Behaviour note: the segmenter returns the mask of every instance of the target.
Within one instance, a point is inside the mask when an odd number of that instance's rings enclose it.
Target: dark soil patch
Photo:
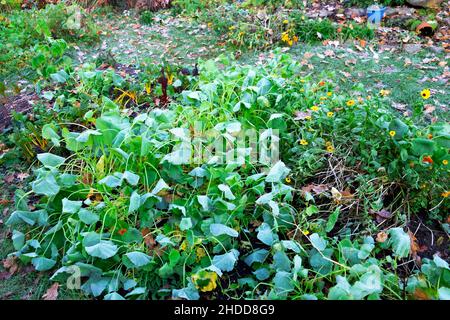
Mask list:
[[[422,259],[425,258],[432,259],[434,254],[438,254],[443,259],[450,262],[449,247],[450,243],[448,234],[444,231],[436,220],[427,220],[418,216],[412,216],[408,226],[409,230],[413,233],[417,240],[420,249],[419,249],[417,253]]]
[[[0,131],[4,130],[11,125],[12,112],[25,113],[29,112],[33,107],[33,102],[39,99],[36,93],[25,92],[13,97],[9,98],[6,103],[2,107],[0,104]]]

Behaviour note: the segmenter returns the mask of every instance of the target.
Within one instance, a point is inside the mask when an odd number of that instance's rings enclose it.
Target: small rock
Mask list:
[[[407,53],[414,54],[420,51],[421,49],[421,45],[419,44],[405,44],[404,47],[404,49]]]

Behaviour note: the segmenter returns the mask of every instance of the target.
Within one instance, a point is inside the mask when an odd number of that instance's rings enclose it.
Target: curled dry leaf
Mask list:
[[[57,300],[58,295],[59,283],[54,283],[47,291],[42,297],[45,300]]]
[[[17,271],[19,267],[16,260],[18,258],[11,256],[3,260],[3,267],[8,270],[9,274],[12,275],[17,272]]]
[[[387,239],[388,238],[388,234],[385,232],[380,232],[377,234],[376,241],[380,243],[384,243]]]

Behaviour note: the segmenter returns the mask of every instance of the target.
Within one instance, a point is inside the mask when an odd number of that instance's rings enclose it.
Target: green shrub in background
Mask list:
[[[38,10],[33,9],[31,10],[15,11],[0,16],[0,77],[6,77],[14,71],[21,69],[27,68],[32,58],[39,60],[42,65],[46,63],[42,58],[42,52],[49,41],[53,43],[51,39],[60,39],[68,44],[75,42],[92,42],[98,40],[97,29],[91,17],[88,17],[80,7],[75,5],[67,6],[63,3],[53,5],[47,5],[44,9]],[[55,45],[53,45],[53,55],[60,56],[61,48],[56,49]],[[36,68],[36,60],[32,67]]]

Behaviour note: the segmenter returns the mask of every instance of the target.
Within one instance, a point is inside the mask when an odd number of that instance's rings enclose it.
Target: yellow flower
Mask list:
[[[305,139],[301,139],[300,142],[300,144],[305,146],[309,144],[308,143]]]
[[[287,42],[290,41],[290,38],[288,33],[287,32],[283,32],[281,38],[281,39],[283,42]]]
[[[234,30],[235,28],[235,26],[231,26],[230,25],[229,30]]]
[[[312,106],[311,109],[313,111],[318,111],[319,109],[319,107],[317,106]]]
[[[283,24],[288,24],[289,22],[286,18],[284,21],[283,19]]]
[[[351,106],[355,105],[355,101],[353,100],[349,100],[346,102],[347,106]]]
[[[312,117],[308,115],[309,116],[305,116],[306,121],[307,120],[311,120],[312,118]]]
[[[327,92],[327,96],[330,97],[332,96],[332,92]]]
[[[447,161],[446,159],[442,161],[443,165],[448,165],[448,159]]]
[[[291,179],[290,177],[286,177],[285,180],[286,183],[290,184],[292,180]]]
[[[429,89],[425,89],[421,91],[421,95],[424,100],[425,98],[425,100],[430,98],[431,94]]]
[[[396,135],[396,131],[392,130],[390,132],[389,130],[389,134],[392,138],[393,137]]]
[[[381,91],[380,89],[380,95],[384,97],[389,95],[391,92],[390,90],[386,90],[382,89]]]
[[[332,112],[327,112],[327,116],[331,118],[332,116],[333,118],[334,113]]]
[[[329,145],[329,147],[328,145],[326,149],[328,151],[326,152],[333,153],[335,149],[334,148],[332,145]]]
[[[218,276],[216,272],[202,270],[195,274],[191,276],[191,278],[196,288],[203,292],[207,292],[212,291],[217,287],[217,283]]]
[[[307,230],[301,232],[306,236],[310,234],[311,233]]]
[[[208,22],[207,25],[210,29],[212,25],[212,23],[210,22]]]
[[[187,241],[183,241],[181,245],[180,246],[180,250],[185,251],[187,248]]]
[[[450,195],[450,191],[445,191],[447,192],[444,192],[440,195],[445,198],[446,198]]]
[[[293,37],[293,41],[296,42],[298,42],[298,36],[294,35]]]

